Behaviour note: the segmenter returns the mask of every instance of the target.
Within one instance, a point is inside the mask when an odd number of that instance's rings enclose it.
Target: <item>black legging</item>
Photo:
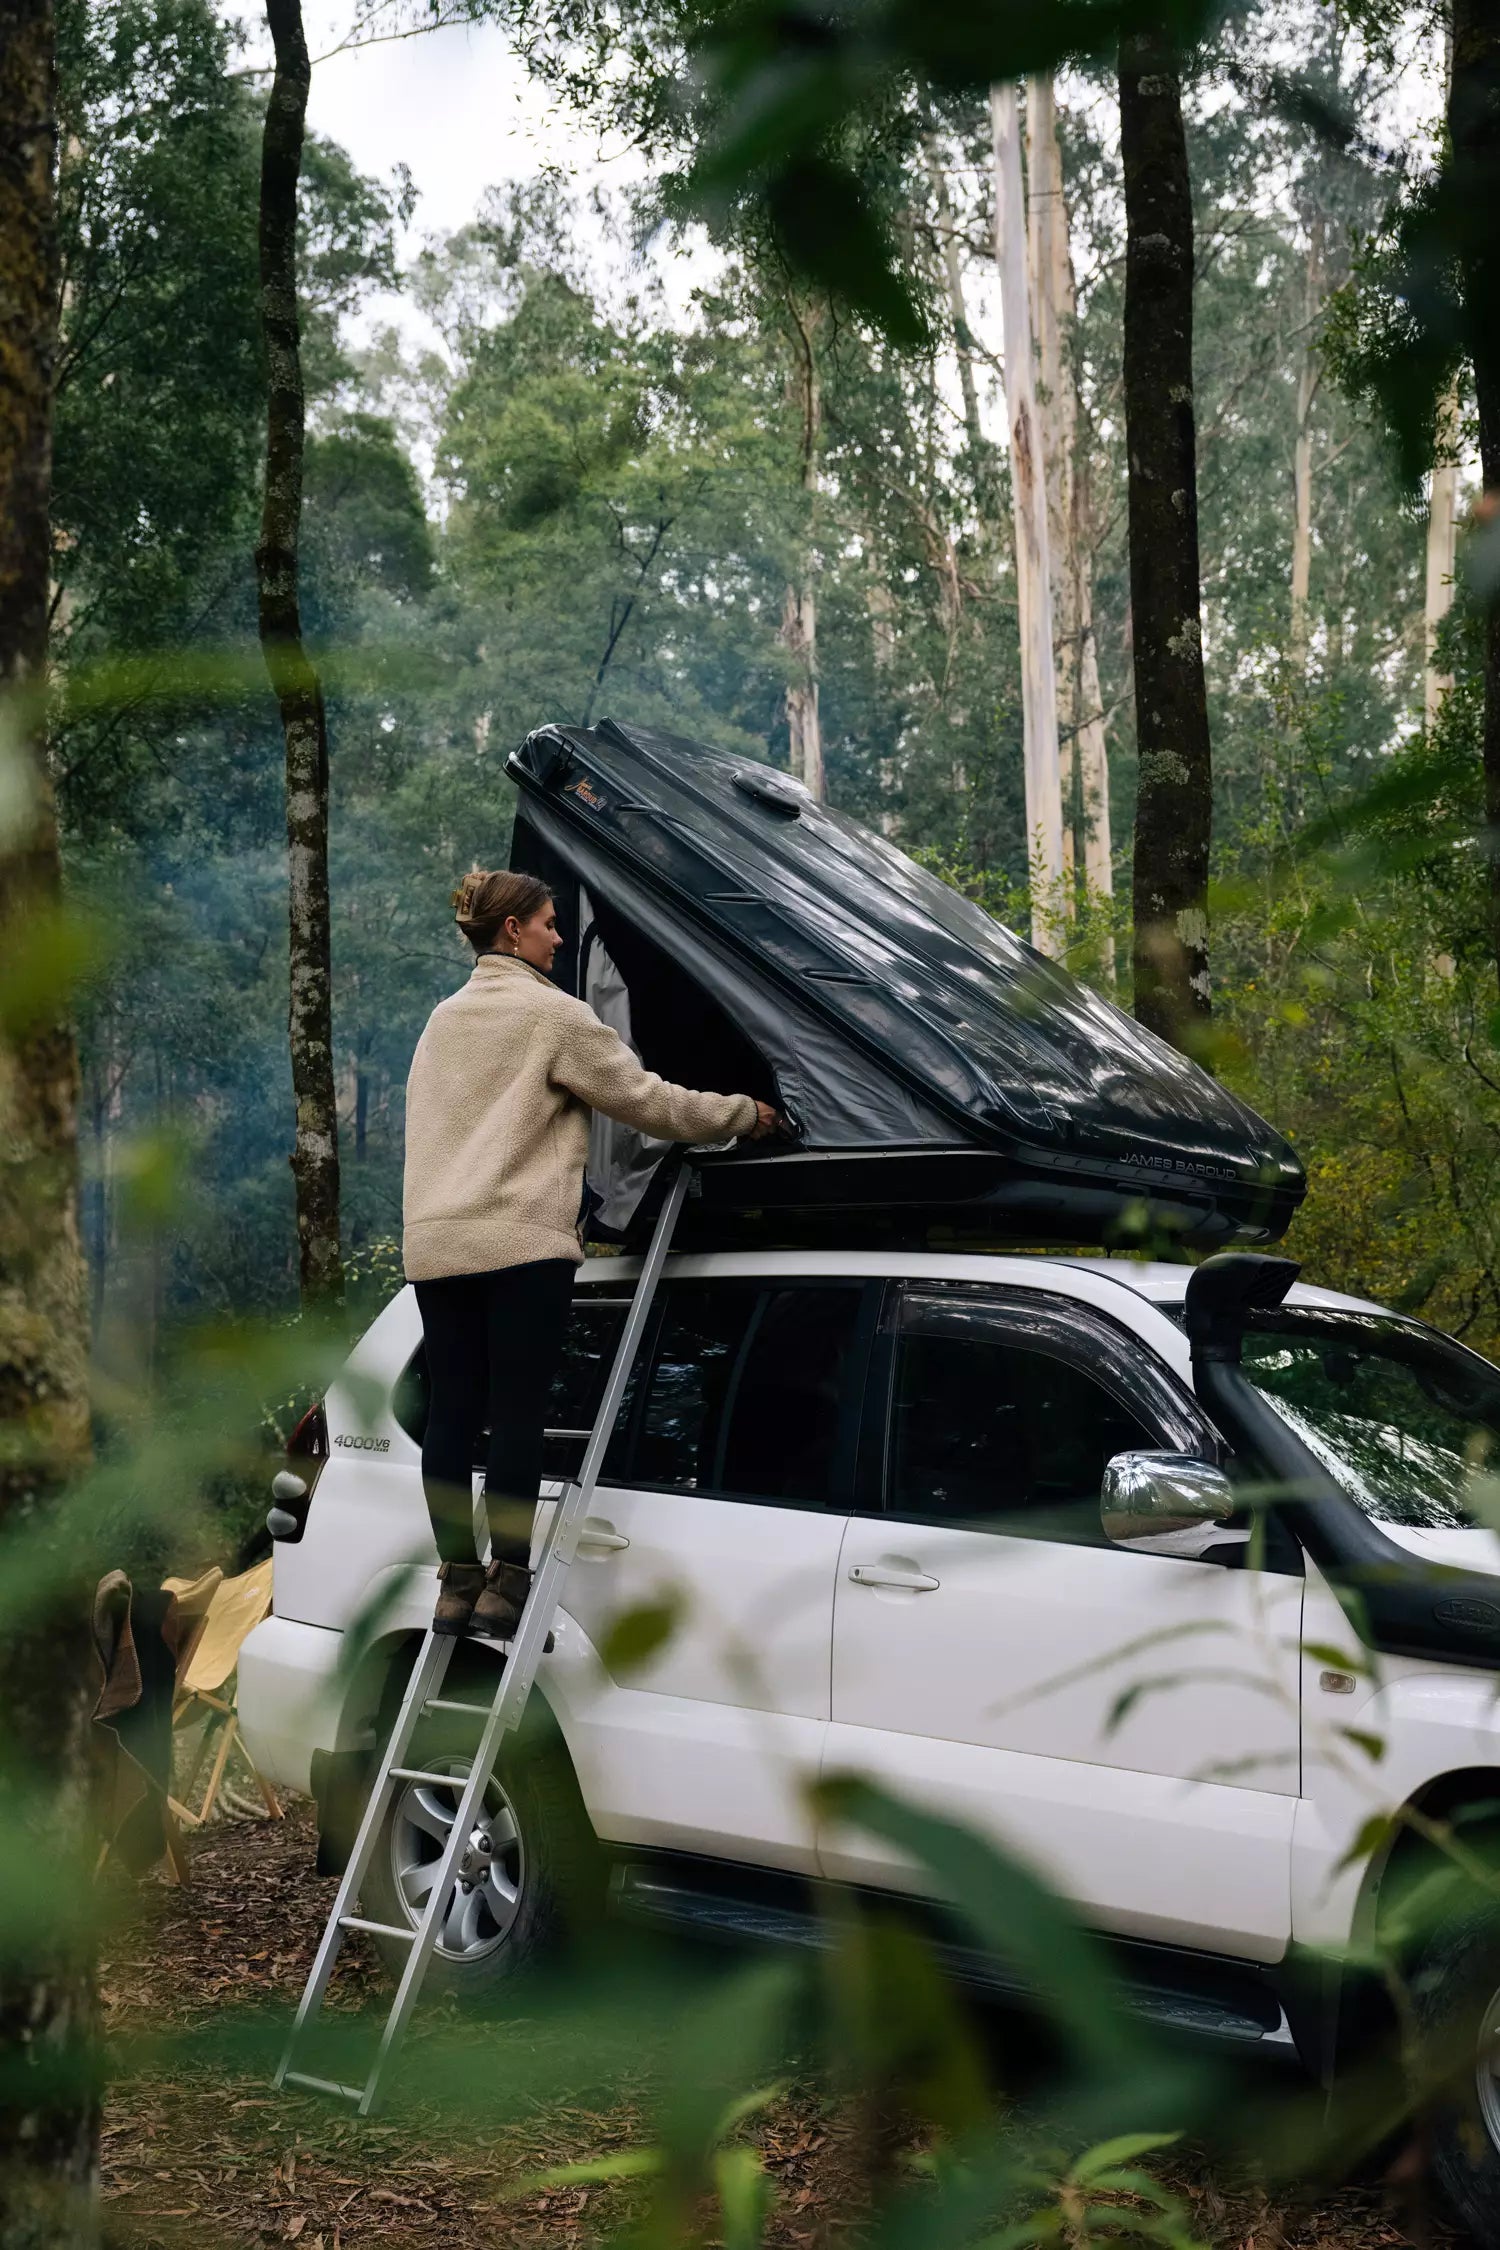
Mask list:
[[[553,1258],[476,1274],[416,1282],[430,1385],[429,1409],[422,1449],[423,1486],[441,1559],[474,1562],[472,1471],[477,1434],[489,1422],[485,1485],[493,1559],[524,1564],[529,1560],[531,1525],[540,1484],[547,1402],[565,1341],[577,1265],[570,1260]]]

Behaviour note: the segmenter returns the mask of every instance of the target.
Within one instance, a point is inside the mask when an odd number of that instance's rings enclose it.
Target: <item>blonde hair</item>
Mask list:
[[[463,877],[451,897],[457,924],[477,954],[493,950],[509,916],[524,922],[552,901],[550,887],[532,874],[506,870],[487,871],[475,869]]]

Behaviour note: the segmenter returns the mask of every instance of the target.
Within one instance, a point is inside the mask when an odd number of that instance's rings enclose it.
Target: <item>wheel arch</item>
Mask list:
[[[342,1873],[373,1780],[378,1751],[393,1722],[423,1634],[403,1625],[376,1637],[359,1655],[340,1708],[339,1747],[333,1752],[314,1752],[311,1779],[318,1820],[318,1872]],[[555,1699],[544,1673],[529,1700],[521,1732],[530,1746],[556,1759],[577,1802],[578,1815],[593,1831],[578,1775],[577,1764]],[[500,1653],[479,1640],[462,1641],[450,1663],[443,1691],[472,1685],[493,1692]]]
[[[1500,1828],[1500,1765],[1474,1764],[1439,1773],[1410,1794],[1392,1814],[1382,1841],[1370,1857],[1362,1879],[1351,1936],[1357,1949],[1364,1951],[1375,1944],[1382,1913],[1388,1912],[1397,1896],[1406,1894],[1441,1865],[1446,1855],[1429,1829],[1454,1823],[1461,1815],[1489,1811]]]

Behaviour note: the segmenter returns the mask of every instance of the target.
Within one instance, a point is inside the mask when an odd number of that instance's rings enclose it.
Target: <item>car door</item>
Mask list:
[[[1211,1453],[1214,1442],[1193,1400],[1129,1330],[1058,1294],[911,1285],[887,1306],[878,1358],[887,1404],[868,1487],[846,1533],[836,1589],[829,1769],[859,1770],[990,1834],[1048,1873],[1097,1925],[1128,1935],[1275,1959],[1289,1938],[1290,1840],[1299,1782],[1298,1652],[1302,1583],[1297,1557],[1276,1555],[1281,1568],[1251,1568],[1243,1532],[1202,1561],[1122,1550],[1105,1541],[1098,1518],[1101,1475],[1112,1454],[1142,1446]],[[842,1829],[820,1839],[826,1872],[865,1883],[906,1885],[911,1871],[884,1845]]]
[[[879,1306],[865,1283],[839,1280],[673,1279],[664,1284],[633,1397],[626,1404],[562,1602],[592,1646],[593,1661],[570,1672],[568,1730],[595,1825],[610,1840],[686,1849],[811,1871],[816,1857],[806,1787],[819,1771],[829,1714],[833,1589],[852,1486],[864,1370]],[[600,1660],[621,1617],[652,1610],[671,1623],[663,1643],[641,1662]],[[580,1378],[570,1412],[577,1430],[592,1410]]]

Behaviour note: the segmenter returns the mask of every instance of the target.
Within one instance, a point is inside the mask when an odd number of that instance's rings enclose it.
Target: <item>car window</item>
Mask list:
[[[1121,1400],[1074,1360],[977,1325],[970,1333],[919,1332],[902,1335],[897,1345],[887,1489],[887,1512],[905,1520],[964,1524],[1102,1545],[1098,1505],[1104,1469],[1113,1454],[1161,1442]]]
[[[633,1482],[806,1507],[844,1505],[859,1407],[859,1317],[863,1291],[856,1285],[765,1285],[727,1281],[668,1287],[630,1472]]]
[[[754,1284],[679,1284],[666,1288],[651,1373],[630,1473],[638,1483],[694,1488],[711,1484],[725,1394],[760,1296]]]
[[[566,1478],[577,1476],[619,1342],[630,1302],[627,1296],[579,1294],[575,1300],[561,1359],[549,1399],[543,1459],[545,1477]],[[618,1481],[622,1473],[626,1436],[640,1380],[641,1354],[637,1355],[606,1454],[601,1477],[606,1481]]]
[[[762,1299],[729,1407],[715,1485],[725,1493],[821,1507],[843,1497],[859,1408],[856,1357],[861,1290],[846,1286],[802,1286],[768,1291]]]
[[[547,1478],[572,1477],[578,1472],[630,1302],[626,1296],[580,1295],[575,1298],[560,1366],[549,1398],[543,1472]],[[423,1442],[430,1404],[430,1381],[424,1345],[420,1344],[393,1388],[392,1411],[399,1426],[418,1446]],[[604,1478],[618,1480],[632,1404],[639,1386],[639,1358],[627,1385],[625,1400],[605,1461]],[[474,1436],[472,1467],[481,1473],[487,1464],[488,1428],[479,1427]]]

